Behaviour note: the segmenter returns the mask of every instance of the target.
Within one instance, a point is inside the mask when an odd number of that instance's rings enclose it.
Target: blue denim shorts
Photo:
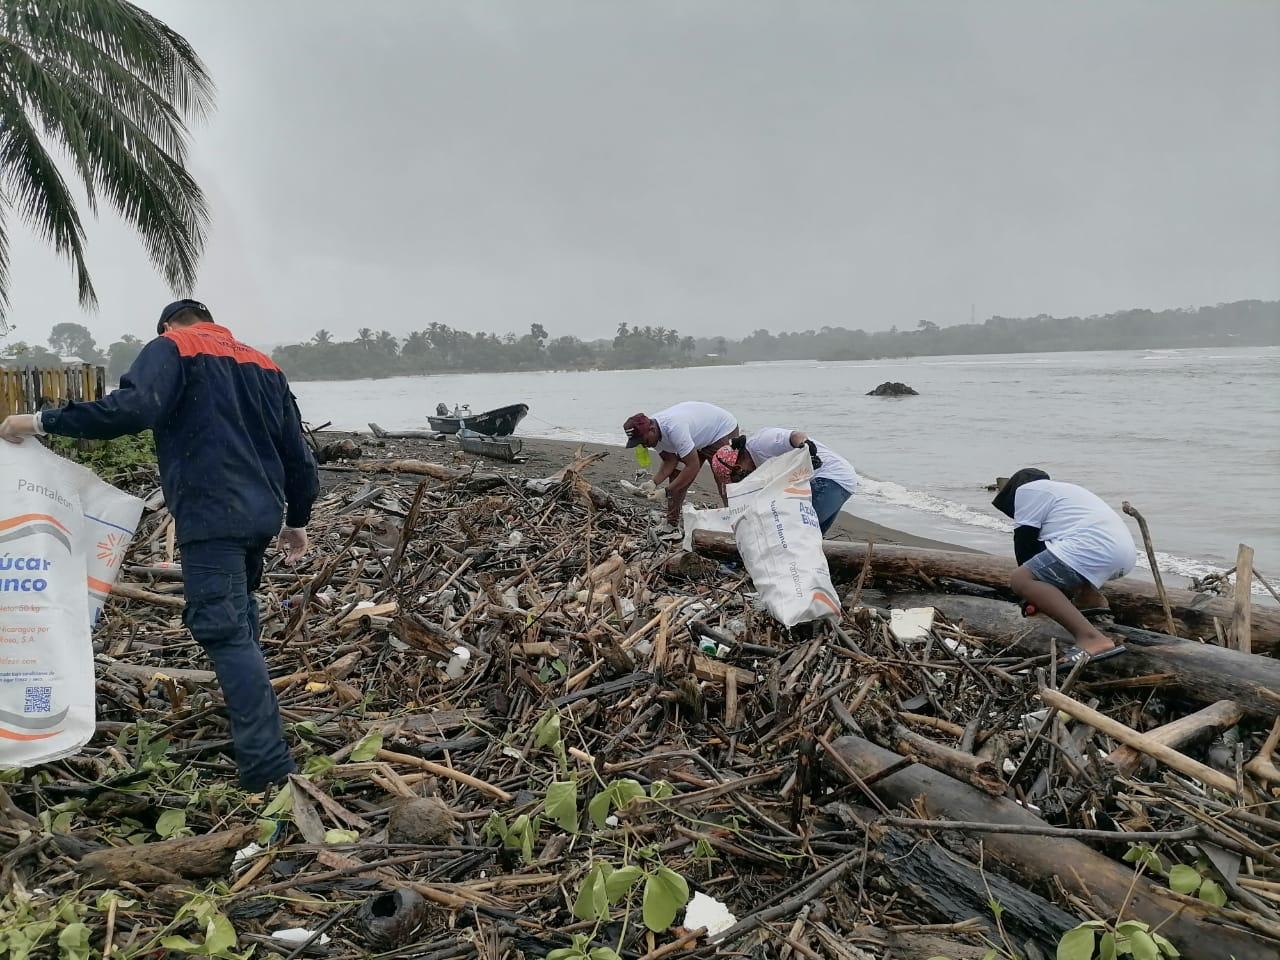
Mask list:
[[[1024,564],[1036,580],[1054,586],[1070,597],[1090,582],[1046,548]]]

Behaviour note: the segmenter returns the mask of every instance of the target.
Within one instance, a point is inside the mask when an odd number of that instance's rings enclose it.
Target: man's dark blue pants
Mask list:
[[[230,724],[240,782],[245,789],[257,792],[296,770],[283,735],[283,724],[259,641],[259,611],[253,594],[261,580],[265,549],[270,540],[216,539],[184,543],[181,550],[186,602],[183,622],[211,659],[222,690]]]

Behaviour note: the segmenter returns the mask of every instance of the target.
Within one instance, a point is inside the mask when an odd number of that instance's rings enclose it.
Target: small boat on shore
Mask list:
[[[457,435],[461,448],[466,452],[476,455],[511,463],[521,462],[522,441],[516,437],[496,437],[483,435],[468,429],[462,429]]]
[[[471,414],[469,407],[455,407],[451,412],[443,403],[437,407],[436,415],[428,418],[431,429],[439,433],[453,435],[464,429],[490,437],[501,437],[510,436],[529,411],[528,404],[518,404],[506,406],[478,414]]]

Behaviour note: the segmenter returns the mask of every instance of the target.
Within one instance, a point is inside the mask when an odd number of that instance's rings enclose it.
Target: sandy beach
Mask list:
[[[591,481],[615,495],[626,496],[618,482],[625,480],[634,482],[653,472],[653,466],[644,471],[636,461],[633,452],[621,446],[594,443],[521,437],[523,463],[510,464],[463,453],[454,441],[399,439],[376,440],[366,433],[327,432],[316,435],[326,441],[349,437],[367,447],[366,453],[379,457],[414,457],[438,462],[483,463],[500,473],[527,478],[543,477],[556,473],[579,453],[604,453],[605,457],[588,467],[585,474]],[[856,493],[829,534],[829,539],[892,544],[974,552],[969,548],[900,531],[858,516]],[[694,486],[689,501],[698,507],[720,506],[710,470],[704,468]],[[653,508],[660,509],[662,504],[656,501]]]

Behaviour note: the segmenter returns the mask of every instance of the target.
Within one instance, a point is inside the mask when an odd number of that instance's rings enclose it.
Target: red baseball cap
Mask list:
[[[723,485],[732,482],[732,475],[738,464],[739,451],[727,445],[717,450],[711,461],[712,473]]]
[[[645,413],[637,413],[628,418],[622,425],[627,438],[626,448],[632,448],[643,444],[645,436],[654,422]]]

